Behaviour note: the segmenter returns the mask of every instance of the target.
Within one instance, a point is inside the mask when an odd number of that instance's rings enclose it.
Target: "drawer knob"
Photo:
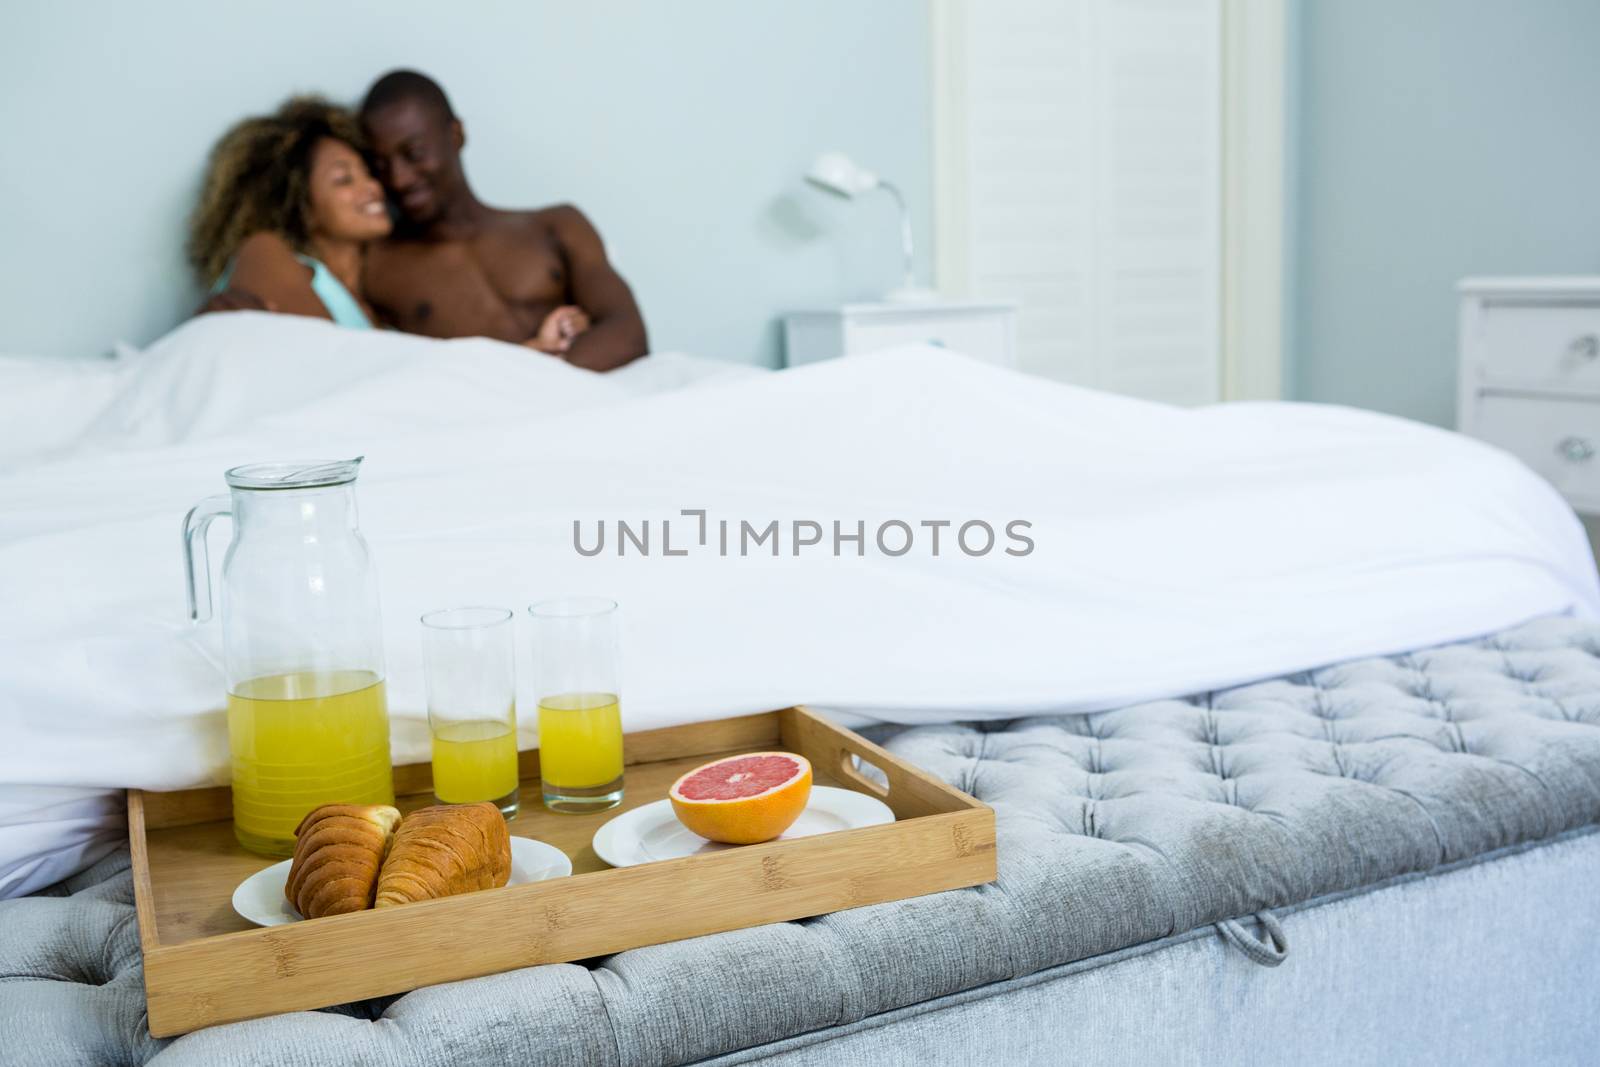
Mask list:
[[[1585,462],[1594,457],[1596,451],[1594,445],[1586,439],[1578,436],[1570,436],[1561,440],[1557,446],[1557,452],[1565,459],[1570,462],[1579,463]]]
[[[1600,336],[1591,333],[1580,336],[1573,340],[1569,346],[1569,351],[1576,357],[1587,360],[1594,360],[1600,356]]]

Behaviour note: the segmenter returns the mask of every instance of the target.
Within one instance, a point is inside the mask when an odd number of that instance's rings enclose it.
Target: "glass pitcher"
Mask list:
[[[232,494],[208,498],[189,512],[183,524],[190,614],[196,623],[210,619],[212,610],[206,532],[215,517],[229,515],[234,529],[222,569],[222,617],[235,836],[247,850],[273,856],[292,856],[295,829],[308,811],[324,803],[392,804],[394,800],[377,577],[366,543],[358,529],[354,485],[361,457],[352,460],[317,464],[256,464],[229,469],[224,476]]]

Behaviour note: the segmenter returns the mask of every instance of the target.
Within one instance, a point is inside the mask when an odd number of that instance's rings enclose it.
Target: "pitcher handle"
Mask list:
[[[220,516],[231,516],[231,497],[227,494],[219,494],[205,499],[191,509],[184,519],[183,538],[189,614],[191,621],[201,624],[212,617],[212,602],[207,533],[213,520]]]

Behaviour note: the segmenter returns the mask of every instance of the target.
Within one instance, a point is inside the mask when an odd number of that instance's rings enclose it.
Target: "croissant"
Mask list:
[[[305,919],[371,908],[379,874],[401,818],[399,811],[392,806],[325,804],[308,813],[297,828],[294,854],[284,894]]]
[[[406,815],[379,876],[374,906],[380,908],[506,885],[510,874],[510,841],[506,821],[493,803],[430,806]]]

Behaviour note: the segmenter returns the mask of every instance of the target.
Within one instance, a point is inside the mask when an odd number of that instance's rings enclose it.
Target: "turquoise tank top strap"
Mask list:
[[[368,329],[374,327],[357,300],[334,274],[322,263],[313,257],[296,253],[296,258],[312,269],[311,288],[336,324],[349,328]],[[213,295],[226,289],[233,272],[233,265],[231,261],[209,290]]]
[[[372,324],[358,301],[332,272],[324,264],[312,257],[297,254],[298,259],[313,269],[312,288],[336,324],[349,328],[372,328]]]

